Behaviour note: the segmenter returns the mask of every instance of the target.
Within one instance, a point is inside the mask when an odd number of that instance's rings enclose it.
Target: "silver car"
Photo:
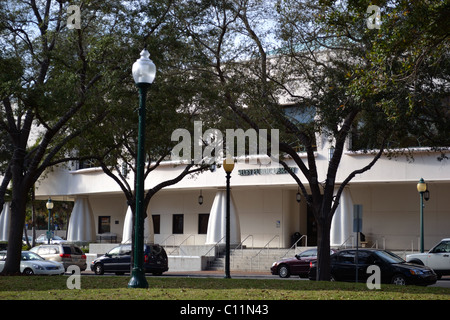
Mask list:
[[[40,236],[36,238],[36,243],[48,244],[48,238],[46,234],[41,234]],[[55,235],[50,239],[50,243],[53,244],[58,244],[66,242],[66,240],[64,240],[60,237]]]
[[[86,270],[87,266],[86,260],[86,256],[79,247],[72,244],[62,243],[64,244],[54,244],[46,245],[46,244],[34,247],[30,251],[36,253],[42,257],[46,260],[59,262],[63,264],[66,270],[71,265],[77,265],[80,269],[82,271]]]
[[[64,267],[61,263],[54,261],[47,261],[35,253],[28,251],[22,251],[21,255],[20,268],[20,272],[26,275],[62,275],[65,271]],[[7,251],[0,251],[0,272],[3,271],[7,253]]]

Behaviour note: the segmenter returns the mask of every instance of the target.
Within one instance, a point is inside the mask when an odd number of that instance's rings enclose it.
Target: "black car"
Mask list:
[[[408,263],[398,256],[391,252],[383,250],[373,249],[347,249],[339,251],[331,256],[331,269],[330,271],[332,280],[339,281],[356,281],[356,254],[358,251],[358,282],[366,282],[368,277],[372,275],[372,272],[367,273],[367,268],[372,265],[377,265],[380,269],[381,283],[404,285],[414,284],[415,285],[431,285],[437,282],[437,277],[433,270],[427,267]],[[310,280],[315,280],[316,276],[316,266],[315,264],[310,268],[309,277]]]
[[[110,272],[120,274],[129,273],[131,269],[131,259],[132,249],[131,244],[125,244],[114,248],[104,255],[94,260],[91,265],[91,270],[95,272],[95,274],[100,275]],[[155,275],[161,275],[163,272],[168,271],[168,259],[165,250],[161,246],[152,244],[151,246],[146,244],[144,247],[144,262],[143,267],[146,273],[151,273]]]

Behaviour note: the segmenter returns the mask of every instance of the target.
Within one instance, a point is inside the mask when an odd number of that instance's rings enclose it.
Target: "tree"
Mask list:
[[[330,250],[330,231],[332,219],[344,187],[357,175],[370,170],[383,153],[386,147],[412,146],[407,142],[425,136],[425,131],[421,129],[414,131],[412,126],[405,125],[412,115],[402,99],[412,91],[403,84],[397,84],[403,89],[400,93],[388,86],[382,86],[377,89],[367,83],[374,65],[369,53],[376,54],[381,46],[396,46],[385,39],[379,40],[384,28],[372,30],[366,27],[368,1],[293,1],[272,2],[273,7],[262,1],[217,1],[207,5],[203,2],[189,4],[189,8],[180,7],[177,15],[204,60],[202,71],[206,74],[213,74],[212,81],[218,93],[216,106],[226,106],[243,121],[257,130],[268,127],[280,128],[279,149],[297,164],[303,176],[295,175],[283,160],[278,160],[296,181],[314,214],[318,228],[318,267],[320,280],[329,280]],[[364,166],[353,171],[338,186],[336,178],[346,141],[350,134],[358,136],[356,147],[366,150],[375,149],[373,159]],[[325,180],[321,182],[314,153],[317,133],[327,138],[334,148],[334,153],[329,163]],[[263,24],[268,23],[267,16],[272,16],[272,24],[277,33],[268,34]],[[428,87],[429,92],[437,99],[445,97],[446,92]],[[445,134],[445,126],[430,129],[434,136]],[[267,39],[277,39],[280,47],[274,51]],[[427,85],[433,83],[433,76],[424,65],[415,64],[431,76]],[[299,146],[307,153],[305,162],[300,158],[297,152]],[[404,35],[408,30],[398,25],[394,31]],[[428,32],[424,37],[436,37],[433,33]],[[415,124],[423,123],[422,119],[416,117]],[[189,10],[198,10],[195,18]],[[406,46],[402,52],[409,52],[410,46]],[[444,21],[441,16],[432,21]],[[441,39],[440,49],[446,48]],[[391,57],[387,49],[384,57]],[[448,112],[443,124],[448,123]],[[423,111],[417,109],[418,114],[425,115]],[[416,97],[420,97],[420,92],[416,91]],[[430,45],[428,53],[434,50]],[[430,102],[421,101],[426,105]]]
[[[134,216],[136,201],[135,189],[136,181],[130,183],[128,173],[133,172],[136,179],[137,144],[138,132],[138,93],[131,74],[131,66],[139,56],[139,52],[145,47],[149,51],[157,69],[156,79],[150,88],[148,94],[146,118],[146,161],[144,180],[148,179],[152,172],[157,169],[161,162],[167,160],[175,144],[171,139],[171,132],[179,128],[190,127],[199,111],[195,108],[206,86],[192,78],[192,73],[187,70],[185,62],[194,59],[191,44],[178,32],[175,22],[168,13],[175,8],[175,1],[160,0],[160,1],[139,2],[139,6],[129,11],[130,19],[126,21],[126,29],[136,29],[130,36],[129,44],[126,49],[134,54],[123,68],[110,75],[119,79],[116,86],[111,86],[105,94],[105,98],[108,102],[108,113],[102,120],[99,126],[91,127],[81,136],[74,140],[71,145],[71,152],[81,159],[90,159],[118,184],[125,196]],[[200,172],[211,167],[206,163],[175,164],[185,167],[180,174],[156,185],[145,192],[144,208],[147,208],[152,197],[163,188],[175,184],[188,175]],[[141,24],[142,19],[147,23]]]
[[[46,168],[72,159],[64,150],[67,145],[89,127],[101,120],[106,115],[107,105],[101,98],[108,86],[105,75],[120,67],[120,59],[113,60],[107,54],[112,51],[104,42],[107,38],[98,35],[109,34],[119,23],[121,19],[94,19],[97,13],[101,12],[97,3],[92,2],[82,7],[83,26],[79,29],[69,30],[66,26],[66,15],[67,5],[62,2],[48,0],[37,2],[33,0],[28,2],[22,1],[5,1],[1,3],[0,24],[1,43],[0,62],[3,70],[10,70],[2,75],[1,91],[0,128],[2,139],[6,140],[6,147],[1,159],[4,174],[0,189],[0,205],[4,204],[4,195],[8,185],[12,182],[11,219],[7,258],[3,273],[10,274],[19,272],[26,199],[35,182]],[[113,8],[105,4],[101,9],[107,12]],[[95,116],[90,116],[91,110],[95,110]]]

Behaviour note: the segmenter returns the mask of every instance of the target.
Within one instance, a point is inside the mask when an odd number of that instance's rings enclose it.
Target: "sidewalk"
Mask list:
[[[174,276],[195,277],[207,277],[222,278],[225,276],[225,272],[221,270],[204,270],[202,271],[175,271],[171,272],[171,271],[166,272],[161,276]],[[235,277],[238,278],[280,278],[277,276],[273,276],[270,272],[256,271],[241,271],[237,270],[235,271],[231,270],[230,273],[231,278]]]

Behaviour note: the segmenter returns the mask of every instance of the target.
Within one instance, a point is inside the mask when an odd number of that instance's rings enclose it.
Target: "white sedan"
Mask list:
[[[48,239],[46,234],[42,234],[37,238],[36,239],[36,243],[43,244],[48,244]],[[66,240],[63,240],[61,237],[57,236],[53,236],[50,240],[50,244],[60,244],[66,242]]]
[[[20,272],[26,275],[60,275],[64,274],[65,270],[63,264],[55,261],[48,261],[44,259],[40,256],[35,253],[28,251],[22,251],[21,256],[20,268]],[[6,251],[0,251],[0,272],[3,271],[4,266],[6,258]]]
[[[450,275],[450,238],[443,239],[427,253],[423,253],[411,254],[406,256],[406,261],[412,263],[428,266],[428,267],[432,268],[439,278],[443,275]]]

